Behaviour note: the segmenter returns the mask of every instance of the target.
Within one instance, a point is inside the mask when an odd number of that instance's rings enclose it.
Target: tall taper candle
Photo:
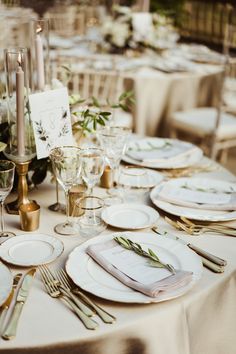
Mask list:
[[[20,156],[24,156],[25,152],[25,133],[24,106],[24,71],[22,70],[21,57],[19,53],[18,63],[18,67],[16,71],[16,114],[17,136],[17,145],[18,155]]]
[[[40,35],[40,33],[42,30],[41,26],[40,28],[39,26],[36,32],[35,45],[36,69],[37,73],[37,86],[38,90],[44,90],[45,85],[44,66],[43,47],[42,39]]]

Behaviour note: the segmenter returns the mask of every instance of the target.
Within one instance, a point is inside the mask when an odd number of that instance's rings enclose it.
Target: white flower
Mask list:
[[[112,43],[118,47],[124,47],[127,40],[128,40],[130,33],[129,29],[129,25],[125,23],[113,23],[113,25],[111,37]]]
[[[7,114],[7,101],[6,99],[2,99],[1,101],[0,99],[0,121],[1,123],[6,120]]]
[[[119,14],[121,14],[126,15],[131,14],[131,8],[126,6],[124,6],[114,5],[113,7],[113,11]]]
[[[53,78],[51,84],[51,89],[58,89],[64,87],[63,83],[59,80],[55,78]]]

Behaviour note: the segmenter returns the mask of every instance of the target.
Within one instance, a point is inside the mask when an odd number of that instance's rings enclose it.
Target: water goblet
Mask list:
[[[78,147],[70,146],[64,146],[62,147],[57,147],[51,150],[50,154],[50,158],[52,162],[53,170],[59,184],[63,189],[65,193],[66,205],[66,214],[67,218],[66,222],[56,225],[54,229],[58,234],[67,235],[71,235],[79,233],[75,224],[70,221],[69,204],[69,193],[71,188],[78,183],[80,176],[81,167],[80,160],[80,150]]]
[[[5,160],[0,160],[0,207],[1,219],[0,223],[1,223],[0,237],[6,237],[15,236],[14,232],[5,231],[4,226],[3,209],[3,205],[6,198],[10,192],[13,186],[15,168],[15,164],[13,162]]]
[[[114,181],[118,181],[119,167],[122,156],[125,152],[125,150],[129,135],[131,131],[127,128],[123,127],[108,126],[101,129],[97,132],[97,136],[101,146],[103,148],[105,155],[105,160],[110,167],[114,173]],[[117,192],[115,189],[110,189],[109,192],[112,196],[112,194],[116,196]]]
[[[102,149],[94,147],[89,147],[87,148],[81,149],[80,153],[81,165],[81,176],[88,188],[88,194],[91,195],[93,194],[93,189],[96,184],[100,179],[103,173],[104,169],[104,153]]]

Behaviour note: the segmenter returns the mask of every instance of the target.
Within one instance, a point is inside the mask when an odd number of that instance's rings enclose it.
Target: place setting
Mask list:
[[[182,178],[176,178],[163,183],[152,190],[150,196],[153,203],[159,208],[173,215],[183,217],[194,220],[210,222],[219,222],[235,220],[236,216],[234,199],[236,187],[235,183],[205,178],[184,177]]]
[[[170,169],[183,168],[188,167],[195,164],[201,160],[203,153],[201,149],[194,145],[190,143],[174,139],[156,138],[151,138],[136,139],[131,141],[127,147],[125,155],[123,157],[123,161],[136,165],[139,165],[144,167],[162,169]]]

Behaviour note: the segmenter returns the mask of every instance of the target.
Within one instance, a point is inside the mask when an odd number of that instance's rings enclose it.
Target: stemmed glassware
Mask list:
[[[3,205],[6,198],[10,192],[13,186],[14,175],[15,169],[15,165],[13,162],[5,160],[0,160],[0,198],[1,218],[1,224],[0,237],[4,237],[15,236],[15,234],[11,232],[7,231],[4,230],[3,206]]]
[[[91,195],[93,194],[93,188],[99,180],[103,173],[104,169],[104,153],[102,149],[94,147],[87,147],[89,148],[81,149],[80,153],[81,161],[81,176],[88,188],[88,194]]]
[[[69,192],[72,187],[78,183],[80,176],[81,167],[80,156],[80,150],[78,147],[68,146],[53,148],[50,153],[50,158],[52,162],[53,170],[58,182],[64,190],[66,199],[66,212],[67,218],[66,222],[56,225],[54,229],[58,234],[67,235],[77,234],[78,232],[74,223],[70,221],[69,214]]]
[[[105,160],[109,166],[114,172],[114,181],[118,181],[119,167],[122,156],[125,152],[126,145],[130,134],[131,133],[130,129],[124,127],[108,126],[101,129],[97,132],[97,136],[103,150],[105,154]],[[115,190],[113,189],[109,191],[112,196],[112,194],[116,195]]]

